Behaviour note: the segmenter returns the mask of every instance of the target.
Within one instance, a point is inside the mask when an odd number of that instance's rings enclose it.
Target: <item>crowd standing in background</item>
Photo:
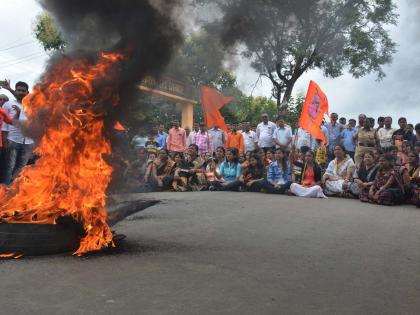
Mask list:
[[[127,178],[138,178],[130,183],[129,191],[193,191],[202,190],[217,191],[260,192],[272,194],[286,194],[314,198],[338,197],[359,199],[363,202],[368,202],[386,205],[409,203],[419,205],[420,185],[420,124],[413,125],[412,129],[403,116],[398,121],[398,128],[394,128],[392,117],[380,117],[376,120],[363,114],[359,115],[358,119],[347,119],[332,112],[330,121],[322,124],[321,128],[325,138],[325,142],[315,138],[305,130],[297,126],[294,130],[288,123],[284,115],[277,116],[276,122],[271,122],[267,113],[261,116],[261,123],[252,127],[249,122],[232,123],[225,132],[218,126],[214,126],[208,130],[204,123],[194,124],[192,130],[180,128],[178,121],[174,121],[166,137],[161,125],[159,134],[155,133],[155,138],[165,137],[166,148],[163,144],[153,149],[146,146],[136,149],[143,162],[136,160],[127,168]]]
[[[234,123],[224,130],[219,126],[212,126],[209,130],[205,123],[195,123],[191,129],[181,127],[179,121],[174,120],[168,131],[163,124],[148,129],[141,126],[129,140],[126,132],[116,131],[114,153],[121,175],[123,190],[131,192],[169,191],[218,191],[259,192],[273,194],[285,194],[311,198],[327,198],[332,196],[359,199],[363,202],[390,205],[408,203],[420,206],[420,124],[410,125],[404,117],[398,118],[398,128],[390,117],[380,117],[376,120],[361,113],[355,121],[332,113],[328,122],[322,123],[321,128],[326,141],[315,138],[300,126],[290,126],[285,116],[279,115],[274,122],[264,113],[259,124],[253,127],[249,122]],[[12,90],[8,81],[1,81],[0,85],[11,93],[15,99],[10,99],[5,95],[0,95],[0,126],[2,130],[2,138],[0,142],[0,179],[3,184],[9,185],[24,166],[32,162],[34,141],[25,135],[22,126],[27,119],[21,101],[29,93],[29,85],[19,81]]]

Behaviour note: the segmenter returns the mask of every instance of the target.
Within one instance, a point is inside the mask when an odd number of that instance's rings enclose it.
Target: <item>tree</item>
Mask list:
[[[279,114],[277,106],[275,101],[266,97],[258,96],[256,97],[252,96],[241,96],[237,101],[227,105],[221,111],[227,123],[232,123],[246,121],[251,123],[251,125],[256,126],[261,120],[261,116],[263,113],[267,113],[271,120],[276,120]],[[288,124],[295,128],[300,117],[304,101],[304,96],[299,96],[296,98],[291,98],[288,103],[284,112]]]
[[[226,70],[223,66],[223,61],[225,57],[225,53],[222,46],[219,41],[204,31],[200,31],[189,35],[184,42],[175,53],[171,62],[166,72],[169,76],[173,76],[185,82],[194,86],[198,86],[202,84],[209,85],[218,80],[219,78]]]
[[[225,45],[242,44],[246,47],[242,52],[243,56],[251,60],[253,68],[261,75],[268,78],[273,85],[273,95],[277,101],[278,108],[286,106],[291,97],[296,81],[308,70],[318,68],[323,70],[325,76],[334,78],[342,75],[345,70],[357,78],[375,72],[380,80],[385,76],[382,66],[391,63],[396,44],[391,40],[387,26],[397,23],[396,7],[393,0],[272,0],[258,1],[236,0],[195,0],[202,5],[216,6],[222,13],[222,19],[208,24],[207,28],[211,33],[221,34],[222,41]]]
[[[51,51],[64,50],[66,44],[62,37],[57,25],[54,20],[50,15],[46,13],[42,13],[36,17],[33,29],[34,34],[36,38],[43,46],[45,51],[49,52]]]

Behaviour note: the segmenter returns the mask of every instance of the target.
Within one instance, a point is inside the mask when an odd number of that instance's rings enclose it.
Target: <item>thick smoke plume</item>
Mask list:
[[[142,0],[38,0],[42,7],[54,17],[67,44],[65,54],[71,58],[88,58],[94,62],[100,52],[122,52],[127,58],[119,64],[120,73],[118,82],[98,82],[97,92],[101,93],[101,86],[109,84],[118,84],[118,90],[120,98],[120,106],[114,107],[104,105],[110,125],[124,109],[124,105],[136,100],[139,96],[138,83],[147,75],[153,75],[158,76],[170,60],[173,52],[182,39],[181,32],[172,17],[175,10],[179,9],[180,1],[176,0],[149,1]],[[62,55],[51,58],[51,64],[61,61]],[[41,116],[37,122],[42,122]],[[36,123],[36,119],[32,120]]]

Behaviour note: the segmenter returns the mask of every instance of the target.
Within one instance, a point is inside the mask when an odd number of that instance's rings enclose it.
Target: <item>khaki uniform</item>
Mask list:
[[[377,131],[375,129],[371,129],[368,131],[363,128],[360,128],[357,133],[357,143],[355,155],[355,163],[358,168],[363,160],[363,156],[365,152],[367,152],[371,151],[376,148],[376,146],[378,139]]]

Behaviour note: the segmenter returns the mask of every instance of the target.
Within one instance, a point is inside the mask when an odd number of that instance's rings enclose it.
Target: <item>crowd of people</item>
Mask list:
[[[420,206],[420,124],[412,125],[402,116],[398,121],[398,128],[394,128],[392,117],[380,117],[376,120],[360,113],[358,120],[343,118],[332,112],[329,121],[320,125],[325,139],[317,139],[301,128],[293,129],[282,114],[273,123],[267,114],[262,114],[261,121],[256,127],[247,122],[229,125],[226,132],[217,125],[208,130],[205,123],[195,124],[192,129],[180,127],[179,121],[174,121],[168,131],[163,124],[147,130],[141,127],[128,142],[126,132],[116,130],[113,149],[115,156],[119,156],[120,179],[117,183],[131,192],[168,191],[244,191],[294,195],[300,197],[327,198],[331,196],[359,199],[363,202],[391,205],[409,203]],[[32,162],[34,141],[22,132],[22,125],[27,119],[21,101],[29,93],[29,86],[24,82],[18,82],[12,90],[8,81],[0,81],[0,87],[7,89],[14,99],[0,93],[0,125],[2,132],[0,143],[0,182],[8,186],[24,166]],[[129,158],[134,151],[134,158]]]
[[[412,125],[402,116],[398,121],[398,128],[394,128],[392,117],[380,117],[376,120],[360,113],[357,121],[353,119],[339,118],[334,112],[330,117],[330,122],[323,123],[321,127],[325,140],[316,139],[302,128],[293,129],[287,122],[284,116],[278,116],[276,122],[270,122],[268,114],[263,114],[261,123],[254,127],[247,122],[229,125],[227,133],[218,126],[208,129],[204,123],[194,125],[192,130],[181,128],[178,121],[174,121],[167,134],[163,125],[156,127],[146,136],[145,130],[141,130],[131,141],[137,157],[127,168],[124,176],[131,191],[240,191],[260,192],[272,194],[287,194],[301,197],[324,198],[331,196],[350,198],[357,198],[362,201],[386,205],[409,203],[419,205],[420,185],[420,124]]]

